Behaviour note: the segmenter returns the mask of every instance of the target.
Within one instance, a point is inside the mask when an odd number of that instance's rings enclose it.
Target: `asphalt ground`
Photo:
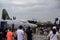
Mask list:
[[[47,40],[47,36],[46,35],[34,34],[33,36],[33,40]]]

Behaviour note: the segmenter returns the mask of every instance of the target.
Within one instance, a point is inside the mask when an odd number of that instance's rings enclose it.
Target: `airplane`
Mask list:
[[[7,10],[5,9],[3,9],[2,12],[2,19],[0,21],[0,28],[2,24],[2,28],[3,26],[3,25],[8,27],[12,27],[12,24],[14,24],[14,28],[18,28],[21,24],[23,27],[29,27],[27,26],[33,27],[37,27],[37,25],[35,24],[30,23],[26,20],[22,20],[21,18],[20,20],[14,19],[16,20],[13,19],[12,21],[8,14]]]
[[[6,28],[11,27],[12,27],[13,23],[14,24],[14,28],[18,28],[21,24],[24,28],[29,27],[37,27],[37,25],[35,24],[30,23],[26,20],[0,20],[0,26],[2,21],[6,26]]]

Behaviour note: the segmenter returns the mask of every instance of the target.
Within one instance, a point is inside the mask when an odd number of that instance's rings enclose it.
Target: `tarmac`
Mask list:
[[[33,36],[33,40],[47,40],[47,36],[46,35],[34,34]]]

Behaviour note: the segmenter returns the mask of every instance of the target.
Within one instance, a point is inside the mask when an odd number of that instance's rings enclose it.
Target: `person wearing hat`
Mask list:
[[[58,34],[56,26],[53,26],[52,31],[50,31],[50,32],[47,37],[48,37],[48,40],[59,40],[59,32]]]

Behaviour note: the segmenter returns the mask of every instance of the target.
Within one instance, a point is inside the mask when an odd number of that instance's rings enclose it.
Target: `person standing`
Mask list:
[[[8,28],[6,28],[5,30],[4,28],[3,37],[4,35],[4,40],[6,40],[6,37]]]
[[[11,29],[12,28],[9,28],[6,36],[7,40],[13,40],[13,33]]]
[[[57,30],[55,25],[52,29],[53,30],[49,32],[51,33],[48,34],[48,40],[59,40],[59,32],[58,34]]]
[[[39,31],[37,27],[36,29],[36,33],[37,35]]]
[[[17,38],[17,40],[23,40],[24,38],[24,33],[23,28],[20,24],[19,29],[18,28],[16,32]]]
[[[28,27],[26,31],[27,39],[28,40],[32,40],[32,31],[30,27]]]
[[[2,35],[3,35],[1,27],[0,28],[0,40],[3,40],[2,37],[3,39]]]

